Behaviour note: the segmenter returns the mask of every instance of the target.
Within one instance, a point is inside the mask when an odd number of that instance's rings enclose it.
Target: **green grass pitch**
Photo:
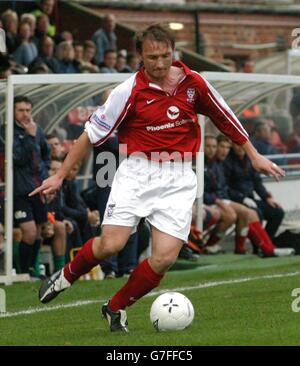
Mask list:
[[[130,334],[110,333],[106,322],[100,317],[100,307],[127,279],[120,279],[97,281],[79,281],[47,305],[40,304],[37,297],[40,282],[20,283],[4,287],[7,299],[7,314],[0,317],[0,345],[33,345],[84,346],[88,345],[105,346],[132,346],[137,345],[162,346],[251,345],[300,345],[299,331],[300,327],[300,313],[292,311],[292,302],[297,299],[291,295],[294,288],[300,288],[300,256],[284,258],[274,258],[262,259],[252,255],[241,256],[229,254],[214,256],[201,256],[196,263],[179,260],[162,281],[160,287],[127,309]],[[194,305],[195,317],[191,327],[182,331],[161,333],[155,331],[149,319],[150,306],[160,290],[165,292],[168,288],[184,293]]]

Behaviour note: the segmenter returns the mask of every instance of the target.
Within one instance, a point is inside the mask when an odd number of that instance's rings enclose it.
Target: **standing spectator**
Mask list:
[[[109,49],[105,51],[104,56],[104,60],[103,65],[100,70],[102,74],[103,73],[116,73],[118,72],[116,68],[117,58],[117,52],[111,49]]]
[[[102,28],[98,29],[93,35],[92,40],[96,45],[97,50],[95,58],[97,63],[98,64],[102,63],[104,59],[104,54],[106,50],[110,49],[117,50],[117,37],[115,33],[116,21],[115,16],[111,14],[108,14],[104,16]]]
[[[39,8],[34,10],[32,13],[37,18],[41,16],[42,14],[46,14],[49,18],[49,23],[47,29],[47,34],[53,38],[56,34],[56,26],[55,22],[54,9],[56,1],[57,0],[41,0],[39,6]]]
[[[18,29],[18,17],[17,13],[13,11],[10,8],[3,13],[1,18],[3,25],[3,27],[6,33],[6,45],[8,53],[13,53],[16,49],[18,45],[18,39],[17,35]]]
[[[35,60],[38,55],[38,51],[36,46],[34,42],[32,42],[31,32],[31,28],[30,24],[26,21],[25,21],[20,24],[19,33],[20,40],[21,44],[18,46],[13,55],[16,62],[23,65],[27,67]]]
[[[40,245],[39,237],[40,225],[48,221],[47,214],[47,205],[43,202],[41,194],[34,197],[28,197],[29,192],[34,188],[38,186],[42,181],[48,177],[48,170],[50,167],[50,150],[44,134],[41,128],[32,120],[32,102],[25,96],[17,96],[14,100],[14,114],[15,112],[13,157],[14,161],[14,218],[15,222],[20,228],[22,232],[22,240],[19,247],[20,253],[20,262],[22,273],[32,273],[30,268],[35,267],[35,261]]]

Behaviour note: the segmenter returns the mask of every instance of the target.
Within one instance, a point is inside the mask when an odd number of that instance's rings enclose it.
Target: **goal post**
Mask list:
[[[88,88],[91,88],[91,94],[96,94],[95,85],[99,85],[99,90],[103,90],[107,88],[112,88],[125,80],[132,75],[128,74],[50,74],[48,75],[10,75],[6,82],[6,86],[4,122],[4,143],[5,147],[4,154],[4,168],[5,172],[4,193],[4,228],[5,232],[4,237],[4,262],[3,271],[0,270],[0,282],[8,285],[15,282],[29,279],[28,275],[16,275],[13,271],[13,168],[13,139],[14,113],[13,100],[16,95],[27,95],[33,99],[33,105],[36,101],[40,105],[44,102],[46,109],[50,98],[53,104],[57,100],[54,95],[59,92],[62,97],[74,92],[76,85],[78,88],[78,93],[76,96],[76,101],[80,98],[80,93],[84,94],[85,98],[89,98]],[[42,101],[38,91],[42,94],[47,85],[55,87],[51,89],[51,96],[44,92]],[[71,99],[68,107],[72,106]],[[52,126],[47,126],[48,130]],[[57,121],[52,119],[53,123]]]

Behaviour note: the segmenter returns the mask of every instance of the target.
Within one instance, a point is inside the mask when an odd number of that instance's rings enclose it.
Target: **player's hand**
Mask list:
[[[47,194],[55,192],[59,189],[62,184],[63,180],[64,179],[56,174],[48,178],[42,182],[41,186],[37,187],[35,190],[30,193],[29,192],[29,197],[33,196],[39,193],[43,194]]]
[[[269,176],[273,176],[278,182],[280,178],[285,176],[285,171],[279,167],[279,166],[263,156],[264,155],[258,154],[257,154],[255,158],[251,160],[254,169]]]

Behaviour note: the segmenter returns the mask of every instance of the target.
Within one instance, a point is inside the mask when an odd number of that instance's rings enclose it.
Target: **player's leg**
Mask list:
[[[183,243],[182,240],[163,232],[152,226],[152,254],[138,265],[131,274],[126,284],[110,299],[109,303],[104,305],[102,311],[109,312],[109,316],[118,316],[115,314],[120,314],[119,318],[114,327],[112,327],[112,322],[110,323],[112,331],[120,330],[127,331],[127,323],[122,325],[120,321],[121,315],[125,319],[127,319],[124,309],[133,304],[139,299],[148,293],[154,288],[158,286],[166,271],[173,265],[176,260]]]
[[[102,235],[96,238],[92,238],[87,241],[72,261],[66,264],[64,268],[60,271],[55,273],[41,285],[39,296],[41,302],[46,303],[52,300],[61,292],[72,285],[80,276],[89,272],[94,267],[99,264],[103,260],[110,257],[115,254],[124,247],[131,233],[132,229],[131,227],[112,225],[103,225]]]

